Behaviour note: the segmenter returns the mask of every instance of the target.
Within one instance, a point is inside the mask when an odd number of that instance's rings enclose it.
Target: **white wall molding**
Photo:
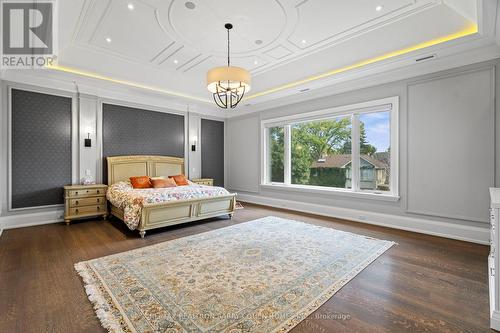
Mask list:
[[[453,239],[487,245],[489,241],[490,232],[487,225],[483,227],[459,224],[414,217],[371,212],[345,208],[279,199],[258,195],[238,194],[238,200],[272,207],[289,209],[290,210],[343,219],[386,227]]]
[[[187,117],[188,119],[188,135],[186,144],[188,148],[188,175],[190,179],[197,178],[201,178],[201,120],[202,116],[198,114],[193,114],[189,113]],[[192,144],[196,146],[196,150],[192,152],[191,148]]]
[[[0,217],[0,229],[9,229],[25,227],[48,224],[62,222],[64,213],[63,209],[53,209],[47,211],[32,213],[11,215]]]

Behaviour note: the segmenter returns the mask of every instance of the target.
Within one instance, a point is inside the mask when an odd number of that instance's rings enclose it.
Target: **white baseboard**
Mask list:
[[[26,227],[47,224],[61,222],[63,221],[63,210],[58,209],[49,211],[32,213],[20,214],[6,216],[0,217],[0,229],[8,229]]]
[[[274,198],[257,195],[238,194],[238,200],[258,204],[279,208],[284,208],[296,211],[343,219],[393,228],[465,241],[488,245],[489,243],[490,232],[487,225],[484,227],[463,225],[440,221],[435,221],[421,218],[370,212],[358,210],[314,204]],[[62,222],[63,210],[53,210],[51,211],[15,215],[0,217],[0,236],[3,229],[8,229],[26,227],[38,225]]]
[[[488,228],[489,224],[485,224],[485,227],[465,225],[414,217],[393,215],[329,206],[279,199],[257,195],[238,194],[237,198],[241,201],[258,204],[279,208],[285,208],[290,210],[343,219],[409,231],[476,243],[481,244],[489,245],[490,230]]]
[[[500,312],[499,312],[495,310],[492,314],[490,320],[490,327],[495,330],[500,331]]]

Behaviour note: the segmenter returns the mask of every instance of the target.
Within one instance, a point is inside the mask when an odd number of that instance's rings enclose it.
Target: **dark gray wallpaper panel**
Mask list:
[[[180,115],[151,111],[128,107],[110,104],[103,104],[103,154],[104,172],[103,177],[105,184],[107,181],[107,170],[106,157],[110,156],[127,155],[160,155],[180,157],[184,157],[184,116]]]
[[[63,204],[63,193],[62,186],[72,183],[71,120],[71,98],[13,89],[11,97],[12,103],[12,192],[12,208],[23,208],[59,204]]]
[[[202,177],[207,178],[214,178],[214,185],[219,186],[224,186],[224,122],[205,119],[201,119],[201,157]]]

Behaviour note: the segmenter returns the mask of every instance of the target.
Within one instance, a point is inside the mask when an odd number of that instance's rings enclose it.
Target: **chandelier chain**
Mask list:
[[[228,59],[227,64],[228,62],[228,68],[230,65],[230,30],[228,27],[227,32],[227,37],[228,53]]]

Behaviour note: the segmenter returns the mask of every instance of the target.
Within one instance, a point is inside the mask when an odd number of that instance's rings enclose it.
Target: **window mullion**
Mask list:
[[[264,142],[263,146],[264,152],[264,158],[263,173],[264,171],[263,179],[264,183],[271,183],[271,169],[272,161],[270,144],[271,144],[269,137],[270,133],[270,128],[266,127],[264,129]]]
[[[289,125],[285,125],[284,128],[284,183],[289,185],[291,182],[291,126]]]
[[[359,191],[360,187],[360,128],[359,115],[353,113],[351,120],[352,125],[352,129],[351,133],[352,137],[351,141],[352,143],[351,150],[352,182],[352,191]]]

